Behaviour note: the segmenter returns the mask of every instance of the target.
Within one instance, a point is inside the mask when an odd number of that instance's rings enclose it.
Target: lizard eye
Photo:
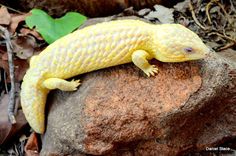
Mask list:
[[[193,48],[189,47],[188,47],[183,50],[187,53],[192,53],[193,52]]]

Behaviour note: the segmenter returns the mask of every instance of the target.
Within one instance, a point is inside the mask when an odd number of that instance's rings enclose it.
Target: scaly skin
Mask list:
[[[74,91],[80,83],[79,80],[70,82],[65,80],[65,79],[84,73],[121,64],[132,62],[149,76],[153,75],[159,71],[157,67],[148,63],[148,60],[154,58],[163,62],[180,62],[204,58],[209,51],[209,50],[195,33],[180,25],[176,24],[153,25],[137,20],[122,20],[118,21],[106,22],[88,27],[74,32],[58,40],[49,46],[37,56],[33,57],[30,62],[30,67],[23,80],[21,94],[21,104],[26,118],[33,129],[38,133],[44,133],[45,127],[44,122],[45,118],[44,114],[46,98],[49,91],[53,89],[60,89],[66,91]]]

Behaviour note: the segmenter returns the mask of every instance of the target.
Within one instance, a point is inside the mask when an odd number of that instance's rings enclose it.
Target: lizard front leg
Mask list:
[[[149,55],[149,53],[143,50],[137,50],[133,52],[132,57],[132,62],[138,67],[149,77],[152,75],[153,76],[158,72],[158,68],[154,65],[150,65],[148,61],[149,60],[153,58]]]
[[[55,89],[59,89],[63,91],[73,91],[77,90],[77,88],[80,84],[80,80],[77,80],[67,81],[63,79],[55,78],[48,78],[50,79],[46,79],[43,83],[43,86],[47,88],[48,89],[52,90]]]

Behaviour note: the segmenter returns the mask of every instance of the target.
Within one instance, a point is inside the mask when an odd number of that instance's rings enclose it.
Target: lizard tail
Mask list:
[[[46,99],[48,92],[48,91],[46,88],[39,86],[37,82],[41,79],[36,77],[31,78],[33,77],[28,78],[28,76],[25,76],[25,77],[22,84],[20,96],[21,96],[21,105],[26,118],[26,119],[31,127],[38,133],[44,133],[45,129],[45,114],[44,116]]]

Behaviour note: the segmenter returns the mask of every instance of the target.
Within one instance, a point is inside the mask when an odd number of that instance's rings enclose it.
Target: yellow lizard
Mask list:
[[[74,32],[54,42],[38,55],[33,57],[30,62],[30,66],[23,80],[21,94],[21,104],[27,120],[32,128],[38,133],[44,133],[45,129],[44,121],[45,117],[44,113],[45,109],[46,98],[49,91],[53,89],[59,89],[65,91],[74,91],[80,84],[79,80],[66,81],[64,80],[83,73],[122,64],[132,62],[148,76],[152,76],[159,71],[155,65],[150,65],[147,61],[153,58],[163,62],[180,62],[204,58],[210,51],[196,34],[183,26],[178,24],[170,24],[156,25],[147,23],[137,20],[117,20],[94,25]]]

